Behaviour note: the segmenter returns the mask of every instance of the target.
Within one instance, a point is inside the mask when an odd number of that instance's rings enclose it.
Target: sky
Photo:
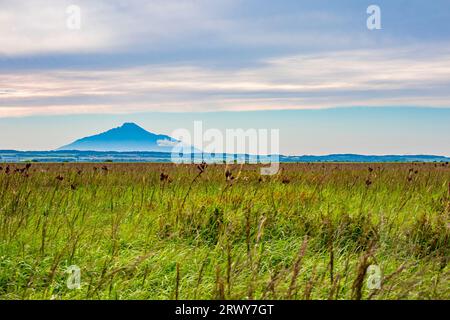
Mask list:
[[[194,120],[201,120],[209,128],[275,128],[280,130],[280,151],[285,154],[320,154],[343,153],[386,154],[423,154],[450,155],[450,5],[448,0],[421,1],[413,0],[344,0],[340,1],[306,0],[259,1],[255,0],[156,0],[148,1],[128,0],[68,1],[36,0],[24,1],[0,0],[0,149],[37,150],[53,149],[79,138],[106,130],[126,122],[135,122],[151,132],[168,134],[179,128],[192,128]],[[381,29],[367,29],[368,6],[374,4],[380,8]],[[80,29],[70,27],[74,12],[66,12],[72,4],[80,9]]]

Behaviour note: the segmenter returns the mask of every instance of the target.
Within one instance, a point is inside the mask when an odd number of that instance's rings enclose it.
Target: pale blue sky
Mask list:
[[[83,136],[102,131],[131,120],[154,132],[168,134],[176,128],[191,128],[193,120],[204,120],[207,126],[221,128],[278,128],[281,132],[281,151],[286,154],[323,154],[341,152],[374,154],[397,153],[428,153],[449,155],[450,85],[450,5],[447,0],[422,1],[414,0],[367,1],[363,0],[324,1],[285,0],[277,1],[237,0],[176,0],[130,1],[44,0],[24,1],[0,0],[0,149],[51,149]],[[367,7],[372,4],[380,5],[382,29],[370,31],[366,27]],[[68,30],[66,8],[70,3],[81,7],[81,30]]]

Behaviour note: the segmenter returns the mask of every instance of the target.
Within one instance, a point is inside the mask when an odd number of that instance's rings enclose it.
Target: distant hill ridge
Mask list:
[[[22,162],[26,161],[49,162],[103,162],[107,161],[118,162],[163,162],[167,163],[172,161],[171,152],[158,152],[152,151],[138,152],[134,151],[128,152],[121,152],[113,151],[109,152],[101,151],[76,151],[70,150],[48,151],[26,151],[0,150],[0,162]],[[296,156],[286,156],[280,155],[279,161],[285,163],[300,163],[315,162],[368,163],[407,162],[450,162],[450,158],[448,157],[429,155],[384,155],[380,156],[372,155],[342,154],[333,154],[335,155],[315,156],[310,155]],[[243,155],[236,155],[236,159],[241,163],[248,159],[255,159],[255,156]],[[202,155],[198,152],[195,156],[196,161],[202,161]]]

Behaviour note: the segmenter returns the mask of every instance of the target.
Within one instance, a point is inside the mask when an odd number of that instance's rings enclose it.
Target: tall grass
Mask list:
[[[450,298],[450,165],[444,164],[283,164],[277,176],[260,176],[258,166],[248,165],[97,164],[34,164],[30,166],[0,163],[0,298],[7,299],[444,299]],[[370,289],[366,286],[368,265],[378,265],[382,271],[381,289]],[[67,289],[67,267],[77,265],[81,270],[81,289]]]

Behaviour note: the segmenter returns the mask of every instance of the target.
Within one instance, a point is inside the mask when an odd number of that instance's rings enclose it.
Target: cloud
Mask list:
[[[107,29],[98,24],[95,20],[89,21],[90,10],[83,11],[83,18],[84,28],[79,31],[69,30],[66,25],[67,14],[66,9],[71,3],[67,1],[60,1],[62,2],[37,0],[24,2],[12,1],[2,1],[0,15],[0,54],[7,56],[40,54],[45,53],[59,53],[79,51],[92,52],[101,47],[107,48],[111,44],[112,40]]]
[[[184,0],[172,1],[154,0],[146,2],[135,0],[124,1],[120,0],[113,1],[101,0],[97,1],[79,0],[75,1],[39,0],[21,2],[10,0],[2,0],[1,4],[0,19],[0,55],[9,56],[24,56],[40,54],[64,54],[89,53],[129,51],[132,45],[134,50],[142,50],[158,46],[163,46],[187,37],[194,37],[223,28],[218,13],[232,5],[233,0],[225,2],[198,0]],[[77,5],[81,10],[81,30],[70,30],[67,26],[67,21],[70,15],[66,10],[71,5]]]
[[[449,107],[450,55],[448,44],[448,15],[444,9],[446,1],[436,0],[433,6],[417,2],[412,3],[407,11],[401,11],[402,5],[381,0],[383,29],[378,32],[369,32],[365,26],[366,7],[358,1],[339,4],[326,1],[293,1],[273,2],[263,5],[257,0],[154,0],[145,2],[138,0],[62,0],[39,0],[24,2],[0,0],[0,117],[61,114],[122,113],[153,111],[195,111],[293,109],[322,108],[341,106],[414,106]],[[82,14],[82,26],[80,32],[66,29],[66,7],[73,4],[80,6]],[[410,22],[418,20],[419,25]]]
[[[180,53],[183,57],[190,52],[203,56],[210,51],[217,57],[221,53],[236,50],[253,57],[276,52],[281,53],[306,52],[371,47],[396,43],[408,44],[438,40],[443,41],[448,40],[448,22],[449,14],[444,12],[447,5],[446,0],[435,0],[432,4],[416,2],[409,5],[409,10],[404,10],[404,4],[380,0],[384,29],[378,33],[369,33],[366,27],[366,5],[358,1],[350,1],[343,4],[326,1],[286,0],[281,3],[273,2],[262,4],[257,0],[152,0],[148,1],[134,0],[41,0],[25,1],[1,0],[0,23],[0,55],[11,57],[57,55],[137,53],[135,52]],[[66,10],[69,5],[78,5],[81,10],[81,27],[79,31],[69,30],[66,25],[69,16]],[[416,19],[421,25],[415,24]]]
[[[157,140],[157,145],[163,147],[174,147],[178,145],[179,143],[179,141],[173,140],[175,141],[167,140]]]
[[[253,66],[221,69],[187,65],[153,65],[105,70],[85,71],[72,70],[13,72],[0,74],[0,117],[47,114],[110,113],[127,113],[147,111],[197,111],[291,109],[322,108],[341,106],[411,106],[450,107],[450,94],[447,89],[450,84],[450,51],[444,50],[431,56],[421,56],[422,47],[382,50],[358,50],[334,52],[328,54],[294,55],[261,61]]]

